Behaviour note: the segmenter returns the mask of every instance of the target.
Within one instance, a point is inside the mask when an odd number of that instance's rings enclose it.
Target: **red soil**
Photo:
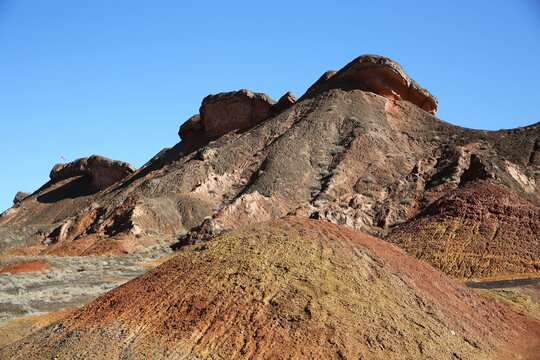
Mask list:
[[[445,195],[411,220],[393,231],[386,239],[404,249],[410,254],[429,263],[447,274],[460,279],[476,278],[488,280],[540,276],[540,208],[526,201],[504,186],[494,182],[479,181],[474,182]]]
[[[3,267],[0,271],[0,273],[7,273],[16,274],[30,272],[38,272],[49,271],[53,268],[46,262],[42,260],[34,260],[32,261],[17,263]]]
[[[302,359],[387,359],[464,358],[469,359],[508,358],[515,354],[533,359],[540,348],[540,323],[499,304],[411,257],[395,246],[357,231],[321,221],[286,219],[229,232],[195,249],[181,253],[154,270],[106,294],[67,317],[0,352],[0,357],[36,359],[58,356],[68,359],[152,358],[249,359],[289,358]]]

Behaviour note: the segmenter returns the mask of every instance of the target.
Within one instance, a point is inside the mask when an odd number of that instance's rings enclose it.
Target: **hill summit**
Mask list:
[[[385,237],[443,197],[474,182],[490,182],[502,186],[534,209],[540,204],[540,124],[510,130],[490,131],[466,129],[449,124],[434,117],[438,104],[437,99],[408,76],[400,65],[389,59],[374,55],[362,55],[339,71],[328,71],[299,99],[289,92],[276,102],[266,95],[245,90],[208,96],[202,102],[200,111],[181,126],[179,132],[182,141],[170,149],[165,149],[136,171],[127,164],[110,160],[98,162],[81,159],[52,170],[51,181],[34,193],[24,198],[0,217],[0,232],[6,240],[0,243],[0,253],[65,255],[115,254],[140,251],[162,238],[178,240],[176,247],[199,243],[230,229],[291,215],[330,221],[381,237]],[[521,241],[527,242],[529,265],[484,273],[497,276],[539,273],[538,218],[534,216],[521,224],[527,229]],[[483,275],[472,270],[466,272],[468,278]],[[493,213],[495,223],[509,220]],[[98,170],[89,170],[92,163],[101,164]],[[460,217],[447,211],[447,216]]]
[[[540,123],[517,129],[493,131],[466,129],[435,118],[439,101],[410,77],[398,63],[378,55],[362,55],[339,71],[327,71],[299,98],[287,91],[277,102],[265,94],[243,89],[204,97],[199,110],[179,127],[180,142],[158,153],[138,170],[127,163],[95,155],[53,167],[48,182],[32,194],[17,193],[14,206],[0,215],[0,255],[9,260],[0,270],[0,302],[4,309],[30,312],[60,310],[50,304],[65,294],[50,287],[71,285],[62,276],[67,274],[92,289],[79,298],[81,288],[67,290],[71,299],[88,305],[68,313],[49,313],[37,320],[17,319],[0,329],[0,334],[17,333],[0,343],[0,358],[230,358],[337,358],[438,358],[476,359],[520,357],[531,358],[538,354],[540,329],[538,321],[514,311],[457,282],[524,278],[532,284],[521,292],[501,291],[497,298],[509,298],[534,317],[538,312],[538,279],[540,271]],[[47,298],[19,300],[17,282],[26,282],[28,291],[49,294]],[[115,284],[134,279],[107,293]],[[2,313],[0,319],[13,318]]]

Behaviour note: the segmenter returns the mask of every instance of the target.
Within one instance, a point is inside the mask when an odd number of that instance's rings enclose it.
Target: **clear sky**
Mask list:
[[[472,128],[495,129],[528,125],[540,121],[539,91],[540,73],[540,2],[536,0],[478,1],[229,1],[100,0],[84,1],[60,0],[0,0],[0,212],[9,207],[17,190],[33,192],[48,180],[49,171],[63,156],[69,161],[94,154],[129,162],[138,168],[164,147],[171,147],[179,141],[177,133],[180,124],[197,112],[202,99],[208,94],[245,88],[266,93],[276,100],[288,90],[299,96],[326,70],[338,70],[359,55],[369,53],[390,57],[402,65],[407,73],[440,100],[438,117],[451,123]]]

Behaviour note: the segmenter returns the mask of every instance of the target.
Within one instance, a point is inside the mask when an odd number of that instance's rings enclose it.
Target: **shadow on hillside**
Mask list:
[[[90,179],[84,176],[80,176],[75,178],[67,183],[57,188],[51,190],[37,197],[37,201],[43,203],[53,203],[61,200],[66,198],[73,199],[84,196],[88,196],[94,194],[100,190],[95,188],[91,185]]]

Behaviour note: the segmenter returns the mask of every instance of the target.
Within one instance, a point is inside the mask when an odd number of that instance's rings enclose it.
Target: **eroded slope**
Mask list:
[[[410,358],[427,359],[481,359],[536,354],[540,332],[539,323],[516,313],[477,293],[407,255],[401,250],[383,241],[356,231],[321,221],[289,219],[254,226],[227,233],[192,250],[186,251],[154,270],[106,294],[87,306],[0,352],[3,357],[31,359],[55,358],[138,359],[146,358],[255,359],[285,358],[306,359]]]
[[[483,279],[540,276],[540,209],[512,193],[509,189],[493,181],[474,181],[446,195],[428,207],[416,217],[392,232],[386,239],[405,249],[408,253],[429,263],[449,275],[463,279]]]

